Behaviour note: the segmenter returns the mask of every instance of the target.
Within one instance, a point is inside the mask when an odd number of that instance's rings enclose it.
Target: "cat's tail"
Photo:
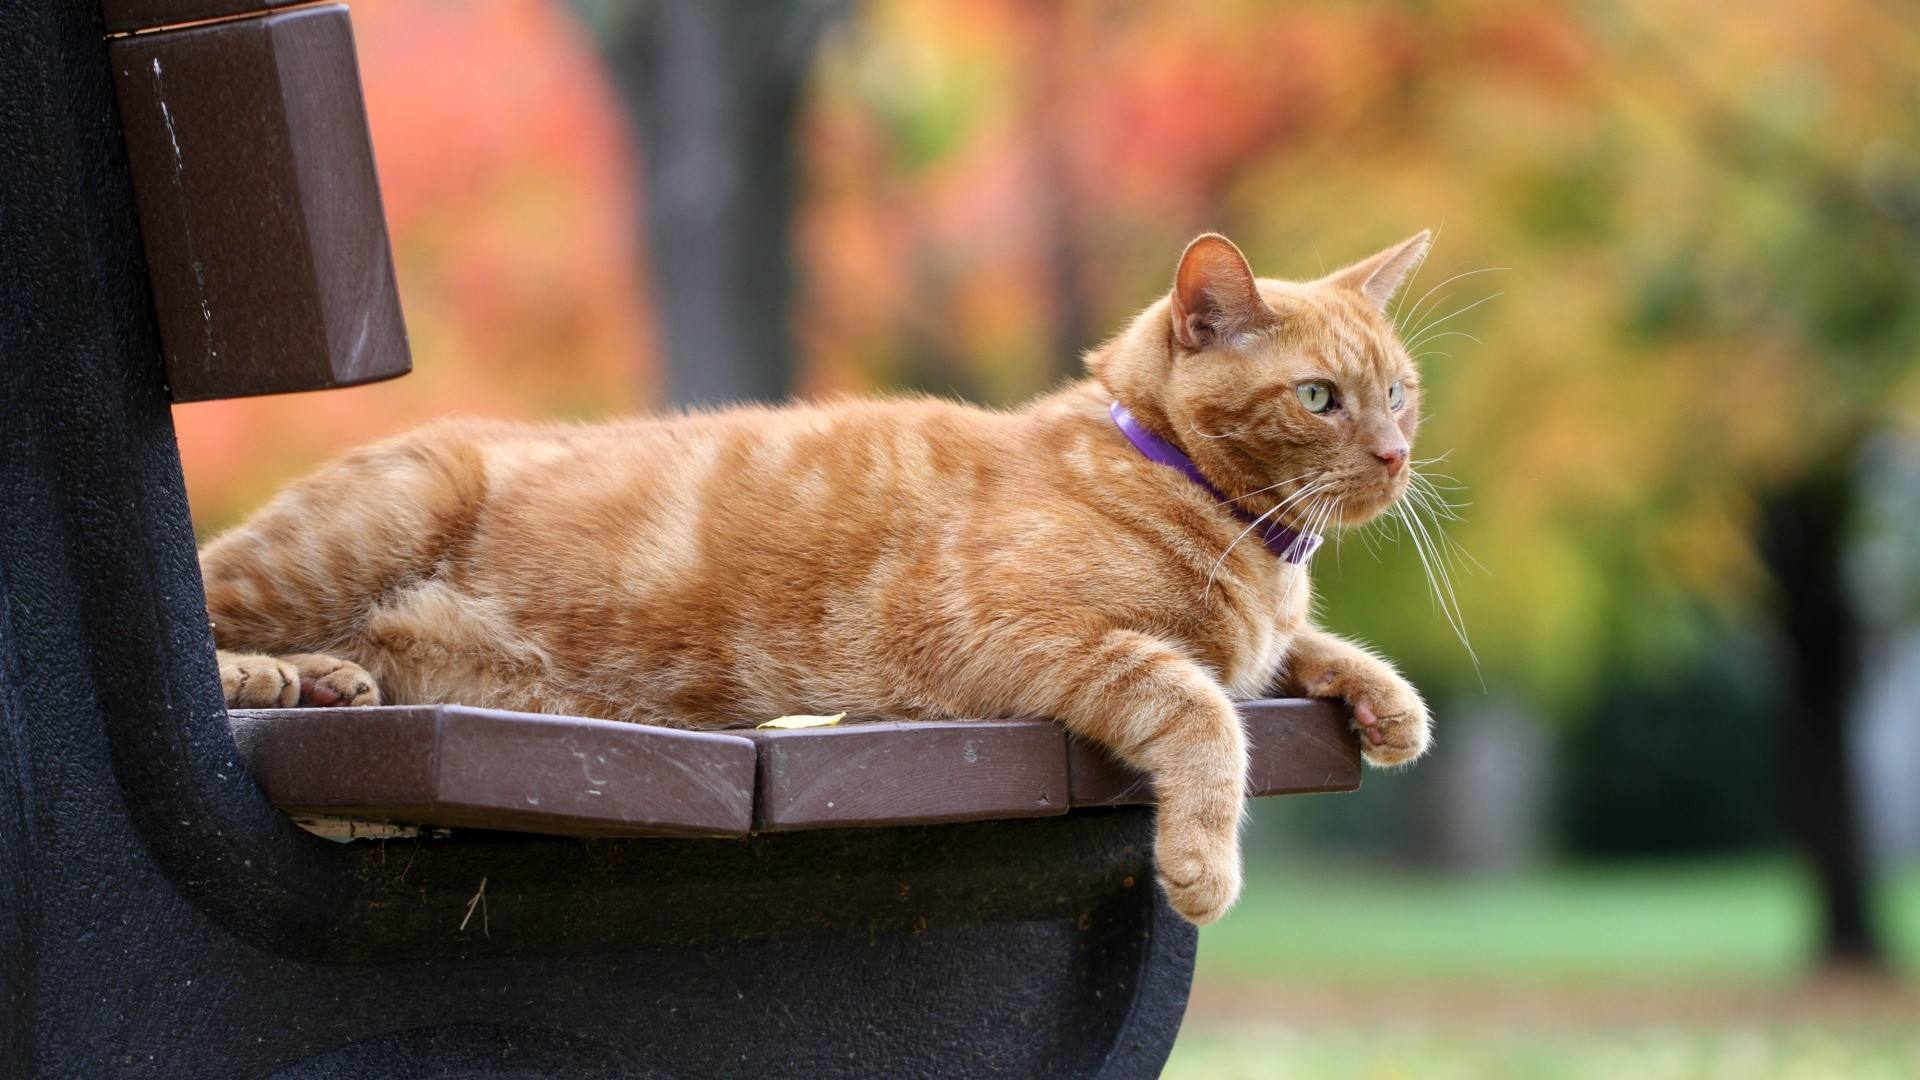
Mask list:
[[[219,648],[277,655],[300,652],[337,652],[349,656],[375,605],[397,589],[460,571],[487,496],[487,469],[482,453],[460,424],[443,424],[348,454],[289,487],[246,522],[212,541],[199,553],[209,616]]]

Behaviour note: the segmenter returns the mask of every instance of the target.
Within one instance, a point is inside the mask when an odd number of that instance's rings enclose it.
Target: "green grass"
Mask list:
[[[1365,872],[1308,864],[1254,870],[1239,909],[1201,935],[1194,1008],[1165,1074],[1173,1078],[1381,1078],[1732,1080],[1920,1077],[1920,1005],[1906,1023],[1906,993],[1872,998],[1892,1010],[1857,1008],[1817,988],[1802,988],[1814,939],[1813,897],[1796,867],[1782,859],[1555,869],[1504,878],[1453,878]],[[1920,976],[1920,867],[1884,882],[1879,899],[1882,924],[1907,979]],[[1755,999],[1774,1003],[1751,1013]]]
[[[1309,1035],[1276,1026],[1227,1035],[1209,1033],[1181,1040],[1163,1076],[1169,1080],[1533,1080],[1909,1080],[1920,1075],[1920,1035],[1888,1033],[1836,1033],[1808,1028],[1777,1030],[1750,1027],[1728,1030],[1571,1033],[1376,1031],[1357,1029]]]
[[[1816,928],[1812,894],[1792,864],[1778,859],[1725,862],[1558,869],[1511,877],[1455,878],[1368,873],[1314,866],[1256,870],[1238,907],[1227,919],[1201,934],[1199,978],[1290,982],[1445,981],[1647,981],[1788,980],[1805,970]],[[1920,867],[1895,876],[1882,890],[1881,917],[1899,961],[1906,971],[1920,973]]]

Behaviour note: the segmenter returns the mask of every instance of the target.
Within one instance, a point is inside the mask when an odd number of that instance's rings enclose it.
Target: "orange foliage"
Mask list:
[[[231,522],[291,473],[338,449],[448,413],[513,416],[596,414],[633,407],[649,397],[655,368],[636,243],[636,193],[625,121],[590,40],[562,6],[540,0],[482,0],[452,4],[418,0],[358,0],[353,12],[364,90],[416,371],[406,378],[361,389],[184,406],[174,413],[196,521],[204,531]]]

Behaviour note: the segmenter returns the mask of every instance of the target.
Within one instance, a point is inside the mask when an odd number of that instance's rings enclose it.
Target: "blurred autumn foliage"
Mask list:
[[[1443,230],[1436,255],[1404,307],[1449,274],[1483,269],[1428,296],[1421,319],[1503,292],[1445,327],[1478,337],[1436,339],[1425,362],[1436,393],[1421,450],[1450,455],[1474,502],[1457,537],[1494,573],[1459,575],[1461,599],[1491,665],[1550,697],[1590,687],[1609,649],[1608,584],[1630,562],[1651,605],[1734,605],[1753,595],[1753,481],[1793,470],[1865,396],[1914,413],[1913,207],[1822,234],[1819,201],[1914,198],[1916,34],[1881,5],[1757,3],[1735,20],[1705,1],[1564,7],[1483,3],[966,4],[864,3],[827,38],[800,124],[804,187],[797,223],[799,387],[808,394],[901,385],[1013,403],[1075,370],[1075,356],[1163,288],[1173,254],[1199,228],[1227,229],[1266,274],[1306,276],[1428,224]],[[581,417],[655,405],[660,382],[636,224],[635,153],[588,33],[564,5],[540,0],[361,0],[354,9],[366,91],[417,367],[411,378],[359,391],[187,407],[178,416],[198,522],[217,529],[322,453],[450,411]],[[1464,658],[1447,627],[1385,597],[1419,587],[1408,559],[1351,586],[1356,628],[1450,667]],[[1692,624],[1635,620],[1637,636]]]
[[[350,391],[211,403],[177,409],[176,421],[195,522],[204,531],[225,526],[267,497],[280,482],[334,451],[449,413],[534,417],[596,415],[646,404],[653,366],[625,128],[589,41],[564,8],[549,3],[376,0],[352,6],[362,77],[415,367],[405,379]]]

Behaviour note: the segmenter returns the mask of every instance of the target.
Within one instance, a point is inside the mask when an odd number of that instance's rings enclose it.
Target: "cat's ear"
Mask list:
[[[1432,235],[1431,230],[1423,230],[1412,237],[1321,279],[1324,283],[1358,292],[1383,312],[1393,297],[1423,261],[1431,247]]]
[[[1209,232],[1196,238],[1186,247],[1179,264],[1171,300],[1172,329],[1176,340],[1187,349],[1195,350],[1271,327],[1277,317],[1260,297],[1252,272],[1240,250],[1224,236]]]

